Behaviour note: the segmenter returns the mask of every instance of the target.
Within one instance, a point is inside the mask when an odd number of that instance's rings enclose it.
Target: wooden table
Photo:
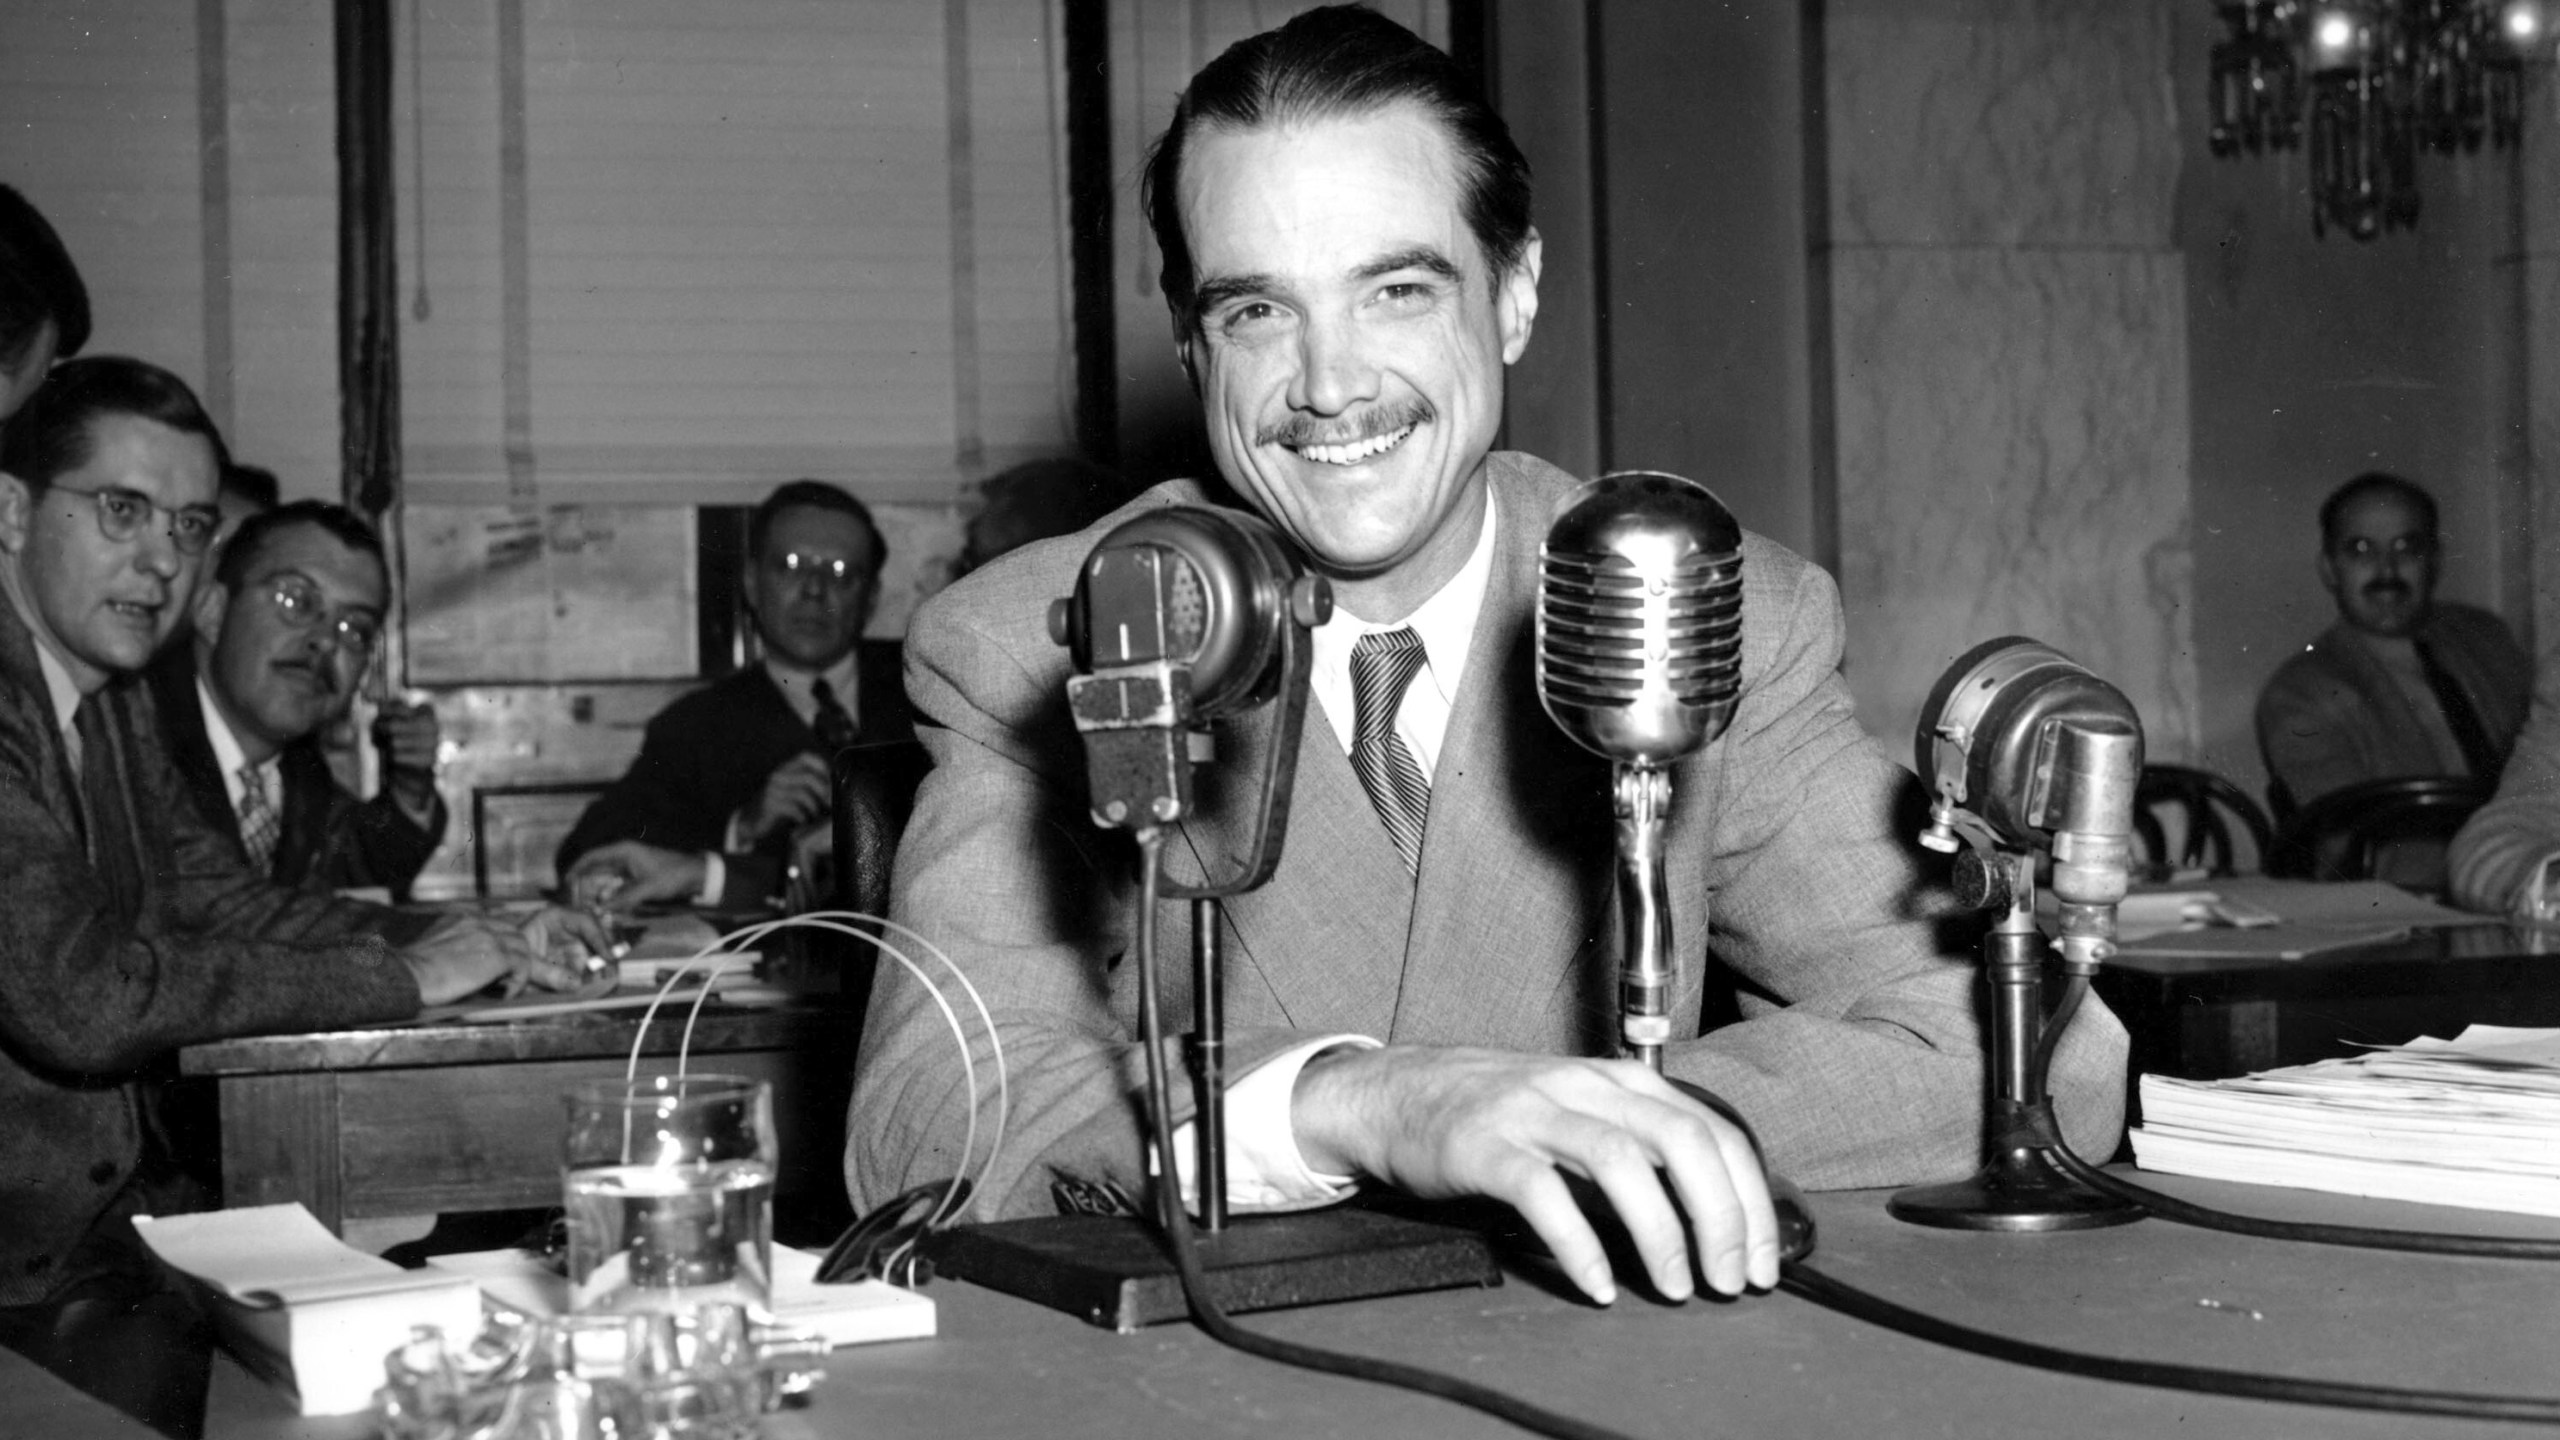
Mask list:
[[[203,1078],[216,1088],[224,1204],[234,1206],[300,1201],[334,1231],[349,1218],[557,1205],[564,1092],[577,1081],[620,1078],[639,1027],[638,1010],[484,1024],[454,1023],[239,1039],[187,1047],[178,1055],[182,1076]],[[857,1023],[838,1005],[812,1000],[771,1007],[707,1007],[693,1033],[689,1069],[747,1075],[773,1082],[783,1161],[778,1193],[842,1197],[841,1150]],[[683,1026],[682,1008],[669,1007],[643,1045],[642,1074],[671,1073]]]
[[[1500,1289],[1448,1291],[1249,1317],[1245,1324],[1290,1338],[1454,1371],[1638,1437],[1972,1437],[2019,1440],[2072,1436],[2507,1440],[2549,1429],[2220,1398],[2026,1369],[1899,1336],[1785,1294],[1668,1307],[1629,1293],[1608,1311],[1574,1301],[1526,1264]],[[2560,1265],[2387,1254],[2250,1239],[2152,1221],[2111,1229],[2024,1237],[1927,1230],[1888,1219],[1882,1191],[1814,1195],[1821,1240],[1813,1260],[1828,1276],[1951,1320],[2077,1350],[2269,1373],[2460,1391],[2560,1396]],[[1181,1323],[1122,1337],[990,1291],[945,1281],[928,1289],[941,1307],[939,1337],[836,1351],[808,1407],[766,1418],[768,1440],[826,1437],[1287,1437],[1497,1437],[1522,1433],[1447,1402],[1278,1366],[1225,1349]],[[2560,1223],[2159,1177],[2187,1197],[2299,1218],[2560,1236]],[[296,1421],[277,1398],[224,1359],[218,1365],[208,1434],[215,1440],[369,1436],[367,1417]]]
[[[2402,1043],[2421,1034],[2452,1035],[2468,1023],[2560,1026],[2560,933],[2534,932],[2497,923],[2414,931],[2407,939],[2312,954],[2296,961],[2121,953],[2109,961],[2094,985],[2133,1033],[2133,1071],[2216,1079],[2350,1052],[2354,1043]]]

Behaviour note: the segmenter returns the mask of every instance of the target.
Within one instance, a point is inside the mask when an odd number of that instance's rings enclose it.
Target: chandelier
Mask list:
[[[2415,223],[2419,210],[2415,163],[2420,148],[2445,153],[2477,151],[2485,138],[2497,150],[2521,144],[2527,64],[2554,58],[2551,22],[2560,0],[2215,0],[2229,33],[2212,50],[2209,145],[2216,156],[2299,148],[2308,136],[2315,236],[2334,226],[2361,241]]]

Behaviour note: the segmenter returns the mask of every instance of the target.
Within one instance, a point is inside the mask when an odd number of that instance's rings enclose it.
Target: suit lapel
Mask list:
[[[1282,1024],[1302,1029],[1384,1033],[1392,1020],[1413,895],[1399,857],[1312,698],[1301,737],[1280,867],[1265,887],[1225,902],[1230,938],[1230,1002],[1237,1025]],[[1184,827],[1186,880],[1234,874],[1249,849],[1255,808],[1253,785],[1276,734],[1276,706],[1241,716],[1221,738],[1221,761],[1199,772],[1198,819]],[[1259,982],[1251,994],[1235,981],[1249,970]]]
[[[1395,1038],[1424,1043],[1495,1043],[1542,1050],[1588,1049],[1606,1033],[1607,979],[1590,957],[1609,909],[1611,837],[1606,765],[1568,740],[1546,715],[1535,691],[1533,658],[1537,544],[1552,499],[1507,466],[1491,460],[1497,485],[1496,555],[1436,773]]]

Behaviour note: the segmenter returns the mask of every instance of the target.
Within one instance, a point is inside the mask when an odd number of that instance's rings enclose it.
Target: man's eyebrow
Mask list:
[[[1193,305],[1195,314],[1205,314],[1243,296],[1269,292],[1278,288],[1277,277],[1267,274],[1258,273],[1215,277],[1202,281],[1196,290]]]
[[[1372,279],[1405,270],[1418,269],[1437,275],[1453,283],[1462,283],[1463,275],[1455,263],[1434,247],[1418,246],[1378,256],[1356,268],[1352,274],[1359,279]]]

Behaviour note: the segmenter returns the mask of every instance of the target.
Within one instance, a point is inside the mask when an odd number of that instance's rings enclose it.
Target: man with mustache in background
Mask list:
[[[306,499],[250,516],[195,594],[192,637],[164,652],[148,671],[172,756],[206,822],[239,839],[253,866],[279,884],[325,889],[368,887],[404,892],[440,843],[447,817],[433,783],[439,728],[432,708],[390,706],[376,727],[385,783],[371,801],[360,801],[336,782],[321,748],[320,733],[346,714],[380,637],[386,594],[385,560],[378,535],[352,511],[332,503]]]
[[[2323,503],[2320,575],[2336,601],[2340,620],[2281,667],[2261,694],[2255,723],[2280,813],[2361,782],[2403,777],[2468,776],[2493,787],[2524,719],[2531,685],[2531,663],[2501,618],[2473,606],[2433,601],[2440,563],[2437,507],[2426,490],[2400,476],[2370,471],[2346,482]]]

